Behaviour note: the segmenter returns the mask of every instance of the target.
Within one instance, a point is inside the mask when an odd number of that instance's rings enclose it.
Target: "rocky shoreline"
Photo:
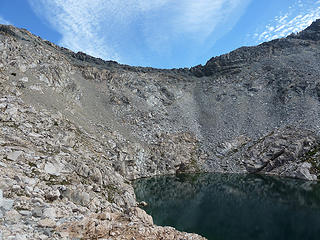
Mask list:
[[[247,49],[240,49],[209,61],[206,65],[188,69],[163,70],[125,66],[112,61],[108,62],[61,48],[24,30],[0,24],[0,239],[204,239],[196,234],[182,233],[170,227],[159,227],[154,225],[151,217],[138,207],[131,181],[143,177],[190,172],[258,173],[300,178],[315,181],[320,174],[319,139],[320,117],[319,91],[320,81],[320,46],[319,41],[320,23],[319,19],[300,34]]]

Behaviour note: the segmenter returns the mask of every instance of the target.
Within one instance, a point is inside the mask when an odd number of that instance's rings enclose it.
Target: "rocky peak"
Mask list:
[[[232,75],[236,74],[240,72],[243,65],[251,62],[258,61],[263,57],[267,57],[274,54],[278,51],[282,51],[287,48],[296,48],[298,44],[308,44],[308,42],[296,42],[297,39],[301,40],[320,41],[320,18],[312,23],[309,27],[297,34],[292,34],[286,38],[272,40],[272,41],[263,43],[257,46],[249,47],[242,47],[231,52],[223,55],[211,58],[204,66],[200,65],[194,67],[190,69],[191,73],[196,76],[199,77],[217,75]]]
[[[290,35],[290,37],[300,39],[306,40],[319,41],[320,39],[320,19],[318,19],[315,21],[308,27],[304,30],[295,35],[295,34]]]

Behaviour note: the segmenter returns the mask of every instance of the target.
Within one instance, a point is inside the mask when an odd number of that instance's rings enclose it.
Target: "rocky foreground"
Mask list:
[[[0,24],[0,239],[77,239],[204,239],[198,235],[179,232],[172,228],[154,226],[151,217],[144,212],[136,201],[131,181],[138,178],[187,172],[263,173],[316,181],[320,174],[320,142],[319,138],[320,122],[320,21],[318,20],[301,33],[250,48],[241,48],[225,55],[209,60],[207,64],[189,69],[164,70],[134,67],[94,58],[82,53],[74,53],[35,36],[27,31]]]

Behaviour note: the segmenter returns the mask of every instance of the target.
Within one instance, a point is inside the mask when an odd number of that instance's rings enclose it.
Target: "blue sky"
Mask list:
[[[309,25],[316,19],[320,17],[320,0],[0,0],[0,24],[10,24],[27,29],[38,36],[75,51],[82,51],[94,56],[107,60],[114,60],[124,64],[165,68],[191,67],[199,64],[203,64],[212,57],[223,54],[242,46],[249,46],[273,39],[286,36],[292,32],[300,31]]]

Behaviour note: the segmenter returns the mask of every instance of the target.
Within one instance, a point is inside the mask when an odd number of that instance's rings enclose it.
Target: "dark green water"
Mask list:
[[[202,174],[200,175],[188,175],[159,177],[148,179],[142,179],[135,182],[135,189],[138,201],[146,201],[149,205],[144,209],[152,215],[155,223],[164,226],[172,226],[182,231],[194,232],[213,240],[225,240],[229,239],[244,240],[274,240],[278,239],[293,240],[320,240],[320,184],[298,180],[262,176],[227,174]]]

